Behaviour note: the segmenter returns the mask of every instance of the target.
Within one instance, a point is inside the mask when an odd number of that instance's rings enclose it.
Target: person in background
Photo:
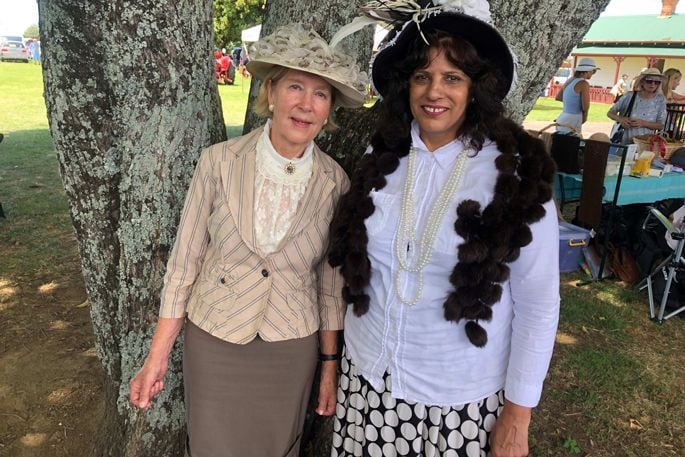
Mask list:
[[[350,305],[345,318],[344,349],[334,425],[332,456],[528,456],[528,433],[532,408],[538,404],[553,349],[559,310],[558,222],[552,198],[554,164],[541,143],[504,116],[503,100],[515,84],[516,57],[490,20],[489,4],[483,0],[460,3],[459,7],[425,1],[371,3],[363,9],[372,17],[394,18],[394,29],[373,61],[372,82],[381,97],[379,118],[369,147],[352,178],[351,190],[342,197],[331,227],[330,265],[341,266],[345,282],[343,296]]]
[[[609,118],[621,124],[624,129],[623,144],[631,143],[635,136],[648,134],[658,130],[663,129],[666,118],[666,100],[660,88],[664,78],[658,68],[647,68],[640,75],[636,91],[629,92],[610,108],[607,114]],[[635,99],[629,116],[625,114],[634,95]]]
[[[221,82],[221,52],[218,48],[213,51],[214,65],[215,73],[217,80],[217,82]]]
[[[317,362],[322,361],[316,413],[331,416],[335,409],[338,350],[338,331],[342,329],[344,310],[340,272],[326,263],[330,223],[338,197],[350,186],[343,169],[317,147],[313,140],[321,130],[335,128],[332,110],[335,106],[359,107],[363,104],[366,75],[359,71],[354,58],[331,48],[316,32],[297,25],[284,26],[252,45],[250,71],[262,81],[255,111],[268,119],[265,125],[245,135],[210,147],[202,152],[187,194],[174,245],[167,265],[158,321],[145,364],[130,382],[130,400],[138,408],[148,408],[151,399],[163,389],[169,356],[177,336],[184,326],[183,372],[188,436],[188,455],[195,457],[226,456],[253,457],[279,456],[297,457],[307,405]]]
[[[41,62],[41,48],[40,41],[36,40],[32,41],[33,49],[31,52],[31,56],[34,64],[40,64]]]
[[[677,68],[669,68],[662,74],[665,80],[662,86],[663,93],[667,104],[678,103],[685,103],[685,95],[676,93],[675,90],[679,85],[683,74]]]
[[[574,70],[574,76],[567,81],[557,95],[556,99],[563,102],[562,113],[556,118],[555,122],[562,125],[556,127],[557,133],[567,134],[571,133],[582,137],[582,124],[586,122],[590,106],[590,86],[588,81],[596,72],[599,68],[592,58],[582,58]]]
[[[610,91],[611,94],[614,95],[614,103],[618,101],[628,90],[628,74],[623,74],[621,78],[612,88]]]
[[[231,85],[234,83],[235,71],[234,66],[232,69],[233,63],[229,55],[222,50],[221,55],[219,59],[220,68],[219,73],[219,81],[227,85]]]

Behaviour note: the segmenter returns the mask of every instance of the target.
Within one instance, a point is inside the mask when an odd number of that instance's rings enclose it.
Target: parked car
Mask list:
[[[0,61],[15,60],[20,60],[28,63],[30,58],[29,54],[27,49],[21,41],[11,41],[7,40],[0,43]]]
[[[3,35],[1,36],[0,37],[0,43],[4,43],[6,41],[13,41],[22,42],[23,44],[24,40],[23,37],[19,36]]]
[[[562,67],[558,69],[553,78],[553,83],[556,84],[561,84],[563,85],[572,75],[572,69],[570,68]]]

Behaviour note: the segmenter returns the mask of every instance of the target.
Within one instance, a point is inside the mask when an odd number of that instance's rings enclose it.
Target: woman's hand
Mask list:
[[[501,413],[492,430],[490,438],[490,443],[491,457],[523,457],[528,456],[529,452],[528,441],[528,433],[531,416],[531,409],[526,407],[520,406],[505,400],[505,404]]]
[[[182,327],[185,319],[181,318],[160,318],[157,323],[153,337],[150,350],[143,366],[130,382],[130,402],[139,408],[144,409],[150,406],[150,400],[164,388],[164,376],[168,367],[168,360],[176,338]]]
[[[626,128],[626,129],[631,127],[632,125],[632,120],[628,117],[619,117],[618,121],[621,125],[622,127]]]
[[[130,399],[133,405],[139,408],[144,409],[149,408],[151,399],[164,388],[164,377],[168,367],[168,357],[155,356],[151,353],[146,360],[143,366],[130,382]]]
[[[330,416],[334,414],[336,406],[337,392],[337,360],[335,361],[325,361],[321,362],[321,372],[319,388],[318,403],[316,410],[316,413],[323,416]]]

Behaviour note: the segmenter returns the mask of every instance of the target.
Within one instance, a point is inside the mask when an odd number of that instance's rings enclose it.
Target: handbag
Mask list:
[[[617,144],[625,144],[625,130],[623,126],[619,122],[615,122],[610,133],[610,142]],[[633,91],[627,108],[625,113],[621,113],[621,116],[625,117],[630,116],[634,103],[637,93],[636,91]]]

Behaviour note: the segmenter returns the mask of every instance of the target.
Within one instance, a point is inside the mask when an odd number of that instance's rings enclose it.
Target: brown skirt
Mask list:
[[[317,360],[318,348],[317,334],[303,338],[276,342],[267,342],[258,337],[244,345],[230,343],[209,334],[190,322],[186,321],[183,364],[188,433],[187,456],[192,457],[298,457],[301,434]]]

